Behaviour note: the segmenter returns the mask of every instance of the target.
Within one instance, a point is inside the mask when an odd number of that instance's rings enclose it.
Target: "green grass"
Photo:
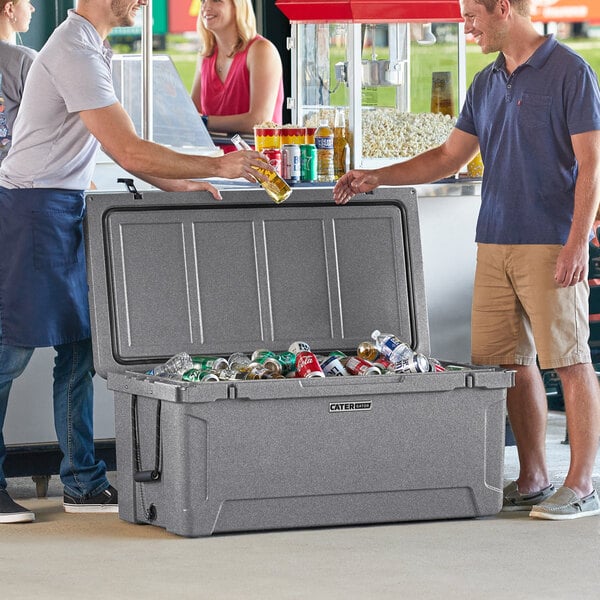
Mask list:
[[[451,71],[456,83],[457,71],[455,44],[438,43],[434,46],[420,46],[414,43],[411,48],[413,67],[411,71],[411,88],[412,92],[411,105],[412,112],[426,112],[430,111],[431,85],[431,73],[435,71]],[[196,52],[178,51],[175,46],[169,43],[167,52],[171,57],[187,90],[191,90],[196,64]],[[579,53],[600,76],[600,40],[595,39],[560,40]],[[472,81],[474,74],[496,59],[496,54],[483,55],[477,45],[468,44],[466,49],[467,85]],[[373,89],[377,97],[378,106],[395,106],[395,88],[390,86]],[[331,105],[348,105],[347,91],[342,85],[331,96]],[[343,52],[332,47],[330,60],[332,67],[331,77],[333,82],[333,65],[344,58]],[[387,58],[385,51],[377,49],[378,58]],[[454,93],[457,97],[457,88]]]

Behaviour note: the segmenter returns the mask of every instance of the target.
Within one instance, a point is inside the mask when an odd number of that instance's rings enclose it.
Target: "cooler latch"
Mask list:
[[[129,178],[118,178],[117,181],[119,183],[124,183],[126,186],[129,192],[133,194],[134,199],[142,199],[142,196],[135,186],[133,179]]]

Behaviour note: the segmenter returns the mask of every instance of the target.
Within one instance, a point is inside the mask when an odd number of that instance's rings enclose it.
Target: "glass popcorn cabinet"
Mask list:
[[[292,97],[287,100],[294,124],[315,128],[321,119],[327,119],[333,127],[336,108],[345,110],[352,157],[351,167],[373,167],[405,159],[443,142],[452,128],[466,92],[465,71],[465,41],[459,1],[353,0],[277,0],[276,4],[291,21],[291,36],[288,41],[292,65]]]

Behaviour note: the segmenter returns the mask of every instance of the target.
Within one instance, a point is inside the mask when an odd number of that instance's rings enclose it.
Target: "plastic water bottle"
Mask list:
[[[320,124],[315,133],[315,143],[317,154],[317,181],[322,182],[331,182],[335,180],[334,165],[334,137],[333,132],[329,126],[327,120],[321,120]]]
[[[392,334],[381,333],[379,330],[374,330],[371,335],[376,347],[383,356],[393,363],[397,363],[403,360],[407,360],[413,356],[414,354],[413,350],[408,345]]]
[[[149,375],[160,376],[162,377],[173,378],[181,375],[195,366],[190,355],[184,351],[173,356],[167,361],[148,372]]]

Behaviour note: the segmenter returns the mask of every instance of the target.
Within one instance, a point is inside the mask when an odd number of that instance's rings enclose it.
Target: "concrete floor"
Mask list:
[[[597,600],[600,596],[600,517],[561,522],[532,520],[524,513],[502,513],[491,518],[219,535],[207,538],[184,539],[156,527],[128,524],[114,515],[66,515],[62,510],[60,483],[53,476],[47,499],[36,499],[34,483],[27,479],[14,479],[9,482],[10,493],[36,512],[36,523],[0,526],[0,587],[2,598],[86,598],[146,599],[267,600],[309,599],[313,600],[462,599]],[[552,480],[560,485],[568,467],[569,447],[564,444],[565,422],[563,413],[549,413],[548,458]],[[515,478],[518,468],[515,447],[505,448],[505,479]],[[595,472],[595,486],[600,489],[600,459]]]

